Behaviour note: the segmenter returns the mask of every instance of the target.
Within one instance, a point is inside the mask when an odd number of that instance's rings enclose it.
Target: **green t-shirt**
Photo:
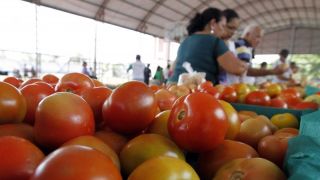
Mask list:
[[[224,41],[212,35],[200,34],[193,34],[186,38],[181,44],[179,48],[177,56],[177,60],[173,75],[170,80],[172,82],[177,82],[179,75],[186,72],[186,71],[182,65],[185,62],[189,62],[191,65],[194,71],[201,72],[206,72],[206,80],[212,81],[216,85],[218,82],[219,66],[217,60],[218,57],[222,55],[228,51],[228,47],[225,45]]]

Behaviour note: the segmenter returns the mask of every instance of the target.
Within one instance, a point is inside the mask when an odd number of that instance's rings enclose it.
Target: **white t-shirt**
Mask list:
[[[136,61],[136,62],[132,64],[132,78],[135,80],[143,80],[144,78],[144,71],[145,65],[140,61]]]
[[[292,75],[293,74],[291,69],[289,68],[281,75],[286,78],[290,78]],[[287,82],[289,81],[279,79],[276,75],[275,75],[273,79],[274,82],[279,82],[279,83],[283,82]],[[279,59],[274,65],[274,67],[276,67],[282,64],[283,64]]]

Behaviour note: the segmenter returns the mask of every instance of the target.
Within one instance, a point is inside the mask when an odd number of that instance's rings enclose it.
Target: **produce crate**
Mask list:
[[[320,92],[320,89],[316,87],[310,86],[306,86],[305,88],[305,92],[307,96],[312,95],[318,92]]]
[[[270,118],[274,115],[279,114],[286,113],[290,113],[297,117],[297,118],[300,122],[300,117],[303,115],[313,112],[314,110],[309,109],[307,110],[300,110],[286,109],[278,108],[263,106],[251,105],[245,104],[231,103],[234,108],[238,111],[242,110],[251,111],[255,112],[260,115],[264,115]]]

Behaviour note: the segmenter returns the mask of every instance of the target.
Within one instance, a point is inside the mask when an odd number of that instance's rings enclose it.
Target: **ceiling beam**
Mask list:
[[[111,0],[104,0],[101,4],[95,15],[94,19],[102,21],[104,21],[104,17],[105,13],[104,12],[105,8],[107,5],[107,3]]]
[[[157,10],[163,3],[166,0],[160,0],[155,3],[155,4],[147,13],[140,21],[140,22],[137,27],[136,29],[137,31],[141,31],[143,32],[145,31],[147,27],[146,28],[146,23],[151,16],[153,12]]]

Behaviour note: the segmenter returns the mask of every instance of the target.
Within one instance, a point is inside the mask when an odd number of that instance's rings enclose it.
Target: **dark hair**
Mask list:
[[[201,13],[202,14],[197,13],[193,19],[191,19],[187,28],[188,34],[190,35],[198,31],[199,31],[203,30],[208,23],[213,19],[215,19],[217,23],[218,22],[221,20],[221,12],[219,9],[215,8],[208,8]]]
[[[289,54],[289,50],[287,49],[282,49],[279,54],[284,57],[287,57]]]
[[[231,21],[235,18],[239,18],[239,16],[236,11],[235,11],[232,9],[224,9],[226,10],[222,11],[222,16],[226,17],[226,19],[227,23]]]
[[[263,62],[259,65],[262,67],[266,67],[267,65],[267,63],[265,62]]]
[[[140,60],[141,56],[140,58],[140,55],[136,55],[136,60]]]

